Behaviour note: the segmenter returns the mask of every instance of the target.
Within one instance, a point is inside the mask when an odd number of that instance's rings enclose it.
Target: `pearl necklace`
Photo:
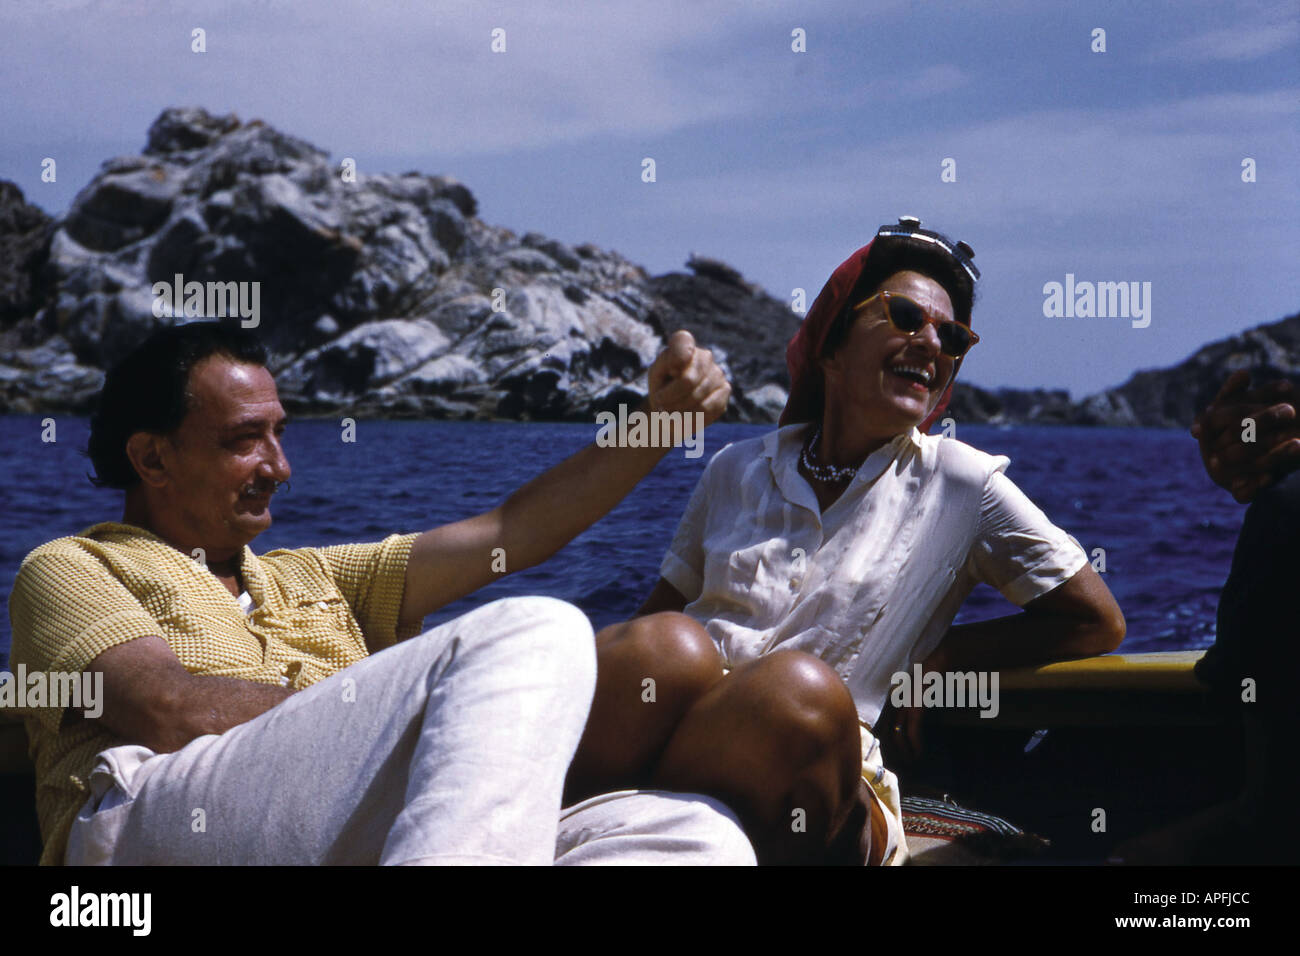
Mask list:
[[[803,448],[800,461],[806,472],[820,481],[827,483],[840,483],[853,480],[861,466],[845,467],[830,465],[819,465],[814,462],[813,449],[819,441],[821,436],[821,430],[818,426],[811,439]]]

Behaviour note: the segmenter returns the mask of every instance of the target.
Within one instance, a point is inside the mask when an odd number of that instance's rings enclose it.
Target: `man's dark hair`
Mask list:
[[[832,356],[846,340],[851,327],[854,307],[873,294],[892,276],[903,271],[917,272],[935,281],[947,292],[954,310],[953,318],[970,326],[975,290],[971,277],[953,256],[934,246],[904,239],[883,240],[877,239],[868,255],[866,264],[843,308],[828,331],[821,354],[825,357]]]
[[[108,371],[91,424],[87,451],[95,472],[90,481],[97,486],[127,490],[141,480],[125,452],[129,437],[138,432],[166,435],[175,432],[190,409],[189,378],[193,367],[206,358],[219,355],[241,363],[265,366],[268,360],[266,349],[255,335],[234,323],[207,321],[166,327],[154,333]]]

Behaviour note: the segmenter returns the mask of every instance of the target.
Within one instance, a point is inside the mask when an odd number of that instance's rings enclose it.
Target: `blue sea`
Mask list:
[[[1207,480],[1192,438],[1180,431],[1030,426],[1000,427],[960,426],[956,437],[980,449],[1012,458],[1007,474],[1057,523],[1078,538],[1087,551],[1105,550],[1105,578],[1128,620],[1127,652],[1205,648],[1214,640],[1215,609],[1244,509]],[[258,550],[378,539],[389,533],[419,531],[490,509],[526,480],[595,439],[595,424],[360,421],[354,445],[342,443],[337,422],[305,420],[291,424],[285,446],[294,471],[291,491],[275,497],[273,527],[253,545]],[[597,628],[629,617],[652,588],[663,553],[705,462],[724,444],[763,433],[767,426],[716,425],[705,432],[705,457],[692,460],[676,449],[616,510],[543,565],[508,577],[428,618],[431,626],[501,596],[547,593],[584,608]],[[0,416],[4,476],[0,486],[0,588],[7,597],[22,557],[35,546],[100,521],[121,519],[122,493],[94,488],[86,479],[87,420],[58,415],[55,442],[42,442],[40,416]],[[968,598],[957,623],[1000,616],[1017,610],[995,591],[982,585]],[[7,660],[10,631],[7,614],[0,624],[0,668]]]

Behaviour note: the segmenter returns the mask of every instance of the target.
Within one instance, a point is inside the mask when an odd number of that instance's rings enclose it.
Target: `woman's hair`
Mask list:
[[[264,347],[254,334],[236,325],[213,321],[171,326],[154,333],[108,372],[91,420],[87,452],[96,473],[89,479],[98,487],[129,489],[141,480],[125,451],[128,439],[137,432],[165,435],[176,431],[192,406],[188,390],[190,372],[200,361],[213,356],[223,356],[241,363],[265,367],[268,357]]]
[[[868,254],[865,266],[843,308],[828,330],[820,357],[831,357],[846,340],[852,324],[854,307],[876,292],[891,276],[904,271],[913,271],[936,281],[947,293],[953,305],[955,319],[969,326],[975,296],[974,283],[969,274],[951,255],[932,245],[901,239],[877,239]]]

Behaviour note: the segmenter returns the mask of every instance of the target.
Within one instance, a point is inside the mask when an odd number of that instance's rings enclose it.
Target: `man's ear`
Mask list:
[[[168,475],[162,445],[166,440],[164,436],[146,432],[135,432],[128,438],[126,445],[126,454],[144,484],[153,487],[162,487],[167,483]]]

